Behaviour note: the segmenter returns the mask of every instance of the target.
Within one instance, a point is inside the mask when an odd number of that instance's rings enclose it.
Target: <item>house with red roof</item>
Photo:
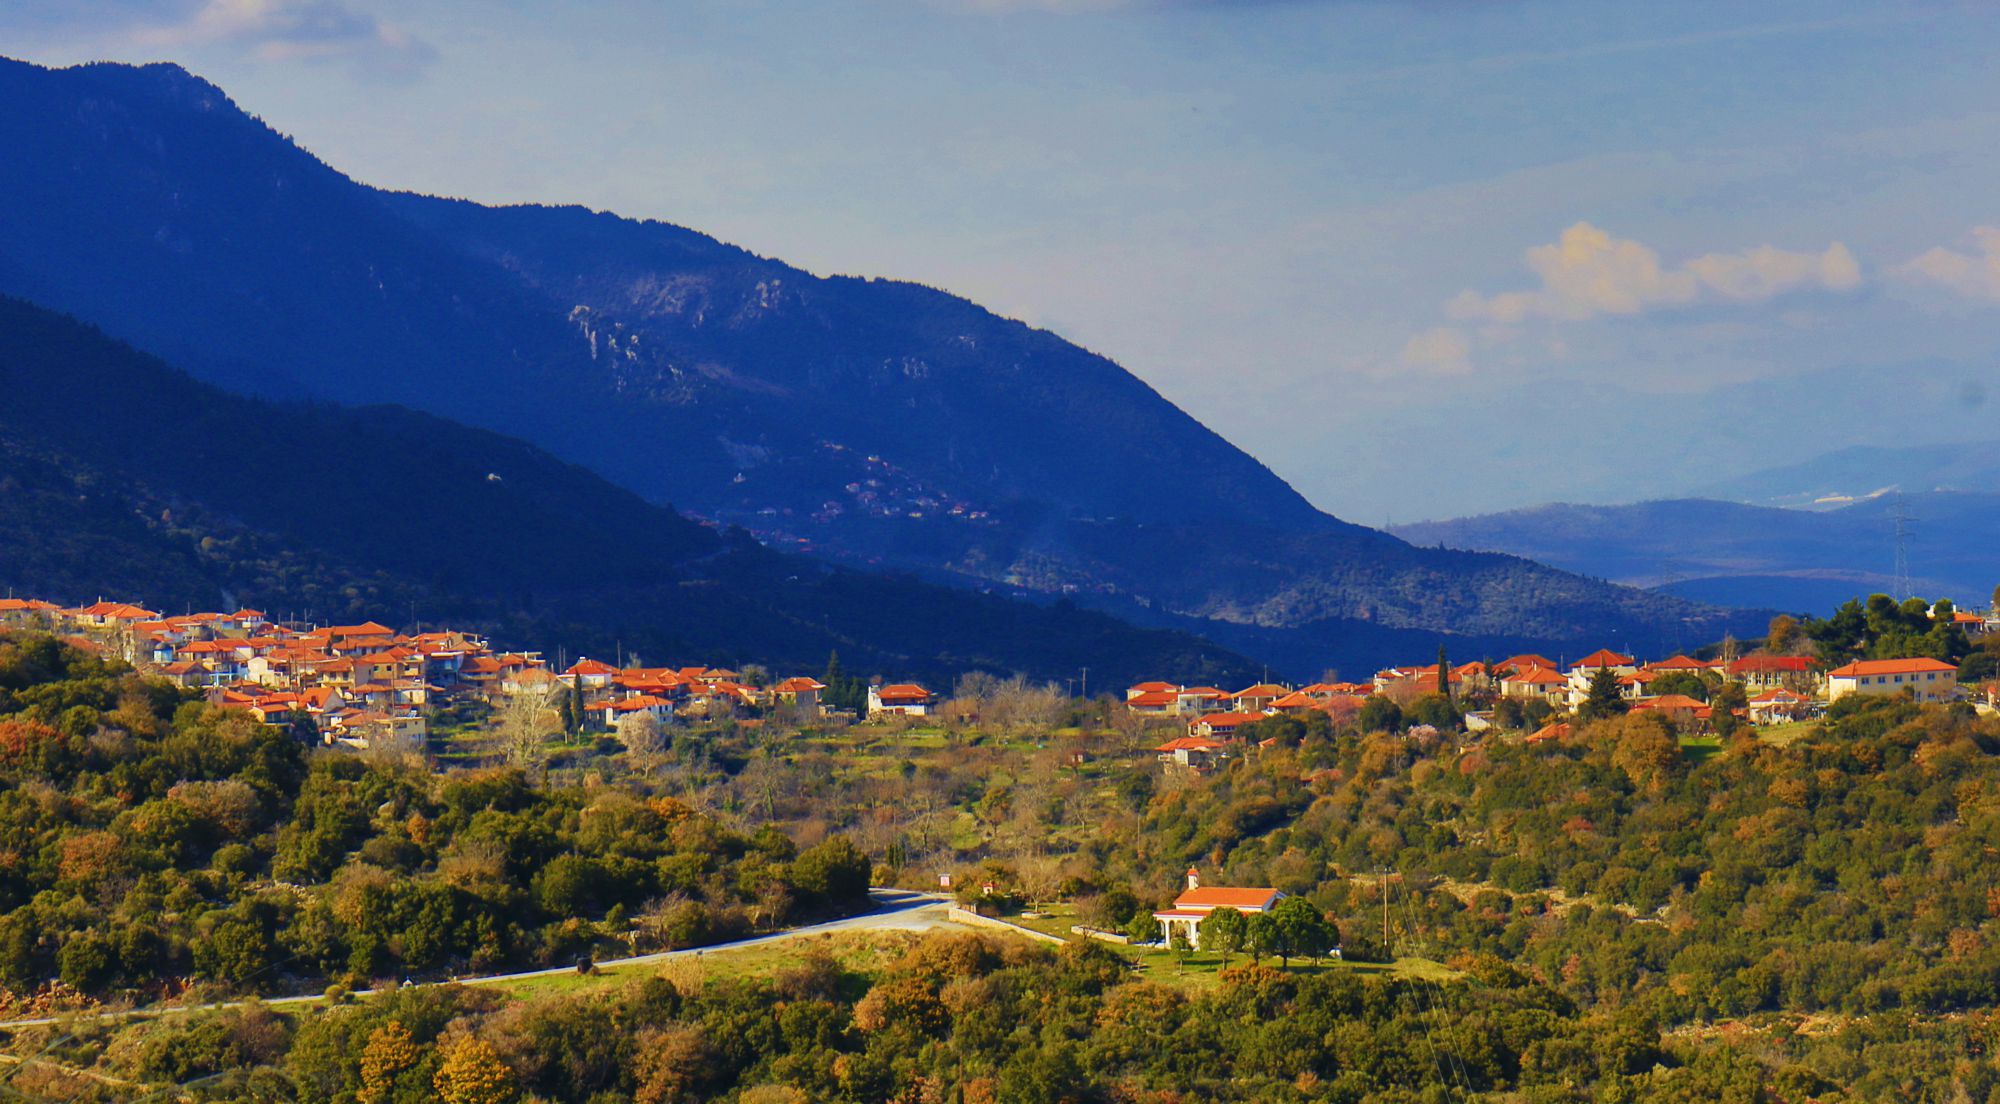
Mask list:
[[[1129,694],[1125,703],[1128,710],[1135,714],[1149,716],[1168,716],[1178,712],[1178,690],[1143,691],[1135,694]]]
[[[0,624],[19,625],[46,625],[60,612],[60,607],[55,603],[32,599],[0,598]]]
[[[1753,724],[1763,725],[1776,724],[1807,719],[1816,711],[1816,702],[1813,698],[1789,689],[1778,688],[1765,691],[1749,699],[1747,705],[1748,717]]]
[[[882,714],[913,716],[923,716],[928,714],[933,701],[933,694],[922,686],[915,684],[892,684],[869,687],[867,712],[870,717]]]
[[[1828,672],[1828,701],[1832,702],[1853,694],[1891,695],[1909,691],[1920,701],[1949,700],[1957,696],[1957,666],[1931,657],[1853,661]]]
[[[1566,705],[1570,681],[1552,668],[1532,665],[1522,669],[1515,669],[1502,678],[1500,685],[1502,696],[1523,700],[1539,699],[1556,706]]]
[[[1198,870],[1191,867],[1186,874],[1186,887],[1170,908],[1152,914],[1160,924],[1163,942],[1172,947],[1179,936],[1191,949],[1200,950],[1200,925],[1216,909],[1229,908],[1247,916],[1269,912],[1287,895],[1273,887],[1203,887]]]
[[[1212,738],[1226,738],[1235,736],[1240,728],[1265,719],[1265,714],[1234,711],[1204,714],[1189,723],[1189,735]]]
[[[1677,727],[1691,727],[1709,719],[1711,715],[1711,708],[1706,704],[1687,695],[1675,694],[1664,694],[1637,699],[1631,706],[1631,713],[1653,713],[1664,717]]]
[[[609,664],[586,658],[581,658],[563,672],[564,681],[575,687],[579,687],[587,693],[608,688],[618,673],[618,669]]]
[[[770,693],[774,703],[794,710],[803,717],[818,717],[821,712],[820,693],[826,689],[825,685],[809,677],[793,677],[781,681],[772,687]]]
[[[113,628],[129,627],[139,622],[158,620],[161,616],[158,612],[128,603],[99,601],[91,605],[74,610],[63,611],[72,622],[86,627]]]
[[[1195,715],[1219,711],[1229,702],[1230,694],[1215,687],[1198,686],[1183,688],[1175,694],[1174,713],[1178,715]]]
[[[1139,683],[1127,688],[1125,697],[1128,702],[1143,695],[1164,693],[1171,695],[1183,689],[1180,685],[1161,681],[1149,681]]]
[[[1815,692],[1822,680],[1819,669],[1809,656],[1747,655],[1731,661],[1722,668],[1725,678],[1741,683],[1751,692],[1783,688],[1803,693]]]
[[[1270,711],[1275,702],[1291,693],[1290,689],[1284,686],[1270,683],[1260,683],[1230,695],[1233,709],[1238,712],[1253,713],[1265,713]]]
[[[1546,725],[1526,737],[1526,742],[1531,744],[1564,739],[1570,736],[1573,729],[1569,721],[1556,721]]]
[[[1643,665],[1642,670],[1663,674],[1678,672],[1700,674],[1717,668],[1720,664],[1695,659],[1684,654],[1680,654],[1665,660],[1654,661]]]
[[[1608,649],[1601,649],[1574,663],[1568,671],[1569,694],[1567,703],[1572,707],[1579,706],[1587,699],[1592,682],[1600,671],[1608,670],[1621,679],[1639,671],[1634,657],[1614,652]]]
[[[606,701],[589,707],[589,715],[605,729],[615,729],[619,721],[626,717],[641,714],[647,714],[661,720],[669,719],[673,714],[673,704],[668,700],[650,695],[640,694]]]
[[[1506,658],[1493,666],[1495,674],[1519,673],[1533,667],[1539,667],[1551,670],[1559,670],[1560,666],[1556,661],[1537,654],[1520,654]]]
[[[1190,735],[1176,738],[1153,749],[1161,761],[1173,763],[1199,771],[1208,769],[1218,759],[1226,757],[1228,745],[1223,741],[1207,737]]]

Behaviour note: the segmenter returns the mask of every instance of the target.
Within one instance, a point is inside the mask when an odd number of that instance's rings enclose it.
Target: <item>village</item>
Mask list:
[[[374,621],[330,626],[275,620],[256,609],[169,615],[136,604],[103,600],[74,608],[41,599],[0,598],[0,627],[43,629],[204,695],[213,704],[247,710],[268,724],[308,719],[321,742],[356,749],[379,747],[418,750],[427,742],[427,715],[452,703],[524,701],[573,711],[578,727],[610,732],[628,717],[694,721],[767,713],[802,724],[930,715],[941,696],[919,683],[873,681],[859,710],[841,711],[822,699],[827,686],[814,677],[703,666],[648,666],[588,658],[552,664],[541,651],[496,651],[482,635],[451,629],[405,633]],[[1409,708],[1428,696],[1442,697],[1468,735],[1531,721],[1530,743],[1563,736],[1596,693],[1614,685],[1621,712],[1656,714],[1680,733],[1707,731],[1716,720],[1707,687],[1741,688],[1727,706],[1737,722],[1765,726],[1808,721],[1847,695],[1911,694],[1931,703],[1975,696],[1982,711],[1993,710],[1991,687],[1977,696],[1959,684],[1956,664],[1925,657],[1859,660],[1829,669],[1809,655],[1751,653],[1703,659],[1684,654],[1651,661],[1603,648],[1567,664],[1535,653],[1498,660],[1387,667],[1364,681],[1322,681],[1298,687],[1268,680],[1236,691],[1150,680],[1126,688],[1122,708],[1135,718],[1185,723],[1185,733],[1153,749],[1162,762],[1204,771],[1234,752],[1247,728],[1274,717],[1323,713],[1335,721],[1354,721],[1372,698]],[[1972,639],[2000,631],[2000,614],[1953,611],[1952,621]]]
[[[1534,743],[1566,736],[1599,687],[1614,687],[1620,712],[1655,714],[1680,733],[1701,733],[1714,727],[1716,705],[1688,691],[1716,686],[1740,688],[1740,697],[1727,707],[1737,722],[1760,727],[1810,721],[1847,696],[1909,694],[1924,703],[1971,699],[1982,713],[1996,711],[1994,686],[1975,692],[1959,683],[1959,666],[1929,656],[1859,660],[1829,668],[1808,655],[1753,654],[1702,659],[1683,654],[1648,662],[1603,648],[1567,664],[1536,654],[1515,655],[1500,661],[1389,667],[1360,682],[1325,681],[1299,687],[1267,682],[1236,691],[1150,680],[1127,688],[1124,708],[1138,716],[1186,719],[1186,733],[1154,749],[1162,761],[1204,771],[1233,752],[1244,729],[1276,716],[1323,712],[1340,721],[1357,718],[1371,697],[1406,707],[1431,694],[1449,701],[1469,735],[1493,729],[1500,714],[1540,721],[1525,738]],[[1952,621],[1972,639],[2000,632],[2000,613],[1952,612]]]
[[[481,636],[453,629],[405,634],[377,622],[326,626],[275,621],[254,608],[171,616],[134,604],[104,601],[74,608],[41,599],[0,598],[0,627],[40,629],[57,633],[76,646],[125,660],[141,670],[202,693],[212,704],[246,709],[268,724],[308,717],[323,743],[359,749],[374,747],[421,749],[427,737],[427,713],[452,702],[529,700],[556,706],[561,694],[573,697],[583,725],[612,731],[624,717],[716,718],[748,711],[781,709],[801,719],[820,719],[832,712],[821,700],[824,684],[806,676],[768,680],[721,668],[620,666],[585,657],[553,666],[541,651],[496,651]],[[868,687],[865,714],[924,716],[934,697],[921,685],[891,683]]]

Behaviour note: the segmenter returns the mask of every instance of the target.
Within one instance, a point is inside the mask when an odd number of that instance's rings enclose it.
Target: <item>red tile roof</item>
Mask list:
[[[1810,657],[1794,656],[1752,655],[1738,658],[1729,664],[1727,670],[1732,674],[1765,673],[1803,673],[1810,670],[1813,662]]]
[[[1274,684],[1264,683],[1250,687],[1229,696],[1233,699],[1268,697],[1281,697],[1291,692],[1285,687]]]
[[[932,696],[930,691],[916,684],[891,684],[879,688],[876,692],[877,699],[883,702],[913,703],[928,702]]]
[[[1280,892],[1270,887],[1199,887],[1185,891],[1176,898],[1173,906],[1175,910],[1215,909],[1227,907],[1242,910],[1260,910],[1268,907]]]
[[[1601,649],[1573,663],[1571,670],[1624,666],[1634,666],[1634,660],[1631,656],[1619,654],[1608,649]]]
[[[1182,750],[1202,750],[1209,751],[1221,749],[1228,746],[1222,742],[1200,736],[1184,736],[1171,740],[1153,750],[1164,753]]]
[[[1938,672],[1955,672],[1959,669],[1954,665],[1930,658],[1901,658],[1893,659],[1856,661],[1835,669],[1829,673],[1831,677],[1851,677]]]
[[[773,687],[773,692],[792,694],[815,691],[826,689],[825,685],[809,677],[792,677],[784,680]]]

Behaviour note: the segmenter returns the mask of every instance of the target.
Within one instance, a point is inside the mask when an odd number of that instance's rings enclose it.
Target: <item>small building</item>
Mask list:
[[[1566,704],[1570,681],[1550,667],[1530,666],[1523,669],[1517,669],[1501,679],[1501,696],[1522,700],[1541,700],[1552,705]]]
[[[1160,681],[1149,681],[1139,683],[1127,688],[1125,699],[1129,702],[1144,695],[1159,694],[1166,694],[1170,696],[1179,692],[1183,688],[1176,684]]]
[[[1203,714],[1189,724],[1189,736],[1213,738],[1224,738],[1233,736],[1243,727],[1265,719],[1265,715],[1260,713],[1228,712]]]
[[[1270,711],[1274,703],[1290,694],[1292,690],[1281,685],[1266,683],[1261,683],[1234,693],[1231,697],[1233,710],[1245,713],[1265,713]]]
[[[1200,736],[1182,736],[1159,746],[1155,750],[1161,762],[1170,762],[1197,770],[1207,770],[1216,760],[1226,756],[1227,744],[1222,741]]]
[[[585,658],[581,658],[562,673],[571,686],[579,687],[586,692],[602,690],[610,686],[618,673],[618,669],[609,664]]]
[[[892,684],[880,686],[870,686],[868,694],[868,716],[882,714],[912,716],[926,716],[931,708],[933,696],[926,688],[916,684]]]
[[[1134,694],[1128,694],[1125,705],[1130,713],[1143,716],[1169,716],[1178,712],[1178,690],[1160,690],[1158,691],[1144,691]]]
[[[1200,950],[1200,924],[1214,911],[1221,908],[1230,908],[1247,916],[1272,910],[1286,895],[1272,887],[1203,887],[1198,871],[1191,867],[1186,874],[1186,888],[1176,899],[1171,908],[1152,914],[1161,927],[1163,941],[1172,946],[1178,934],[1191,949]]]
[[[783,680],[770,689],[771,700],[777,705],[792,708],[805,717],[818,717],[821,712],[820,693],[826,689],[825,685],[809,677],[794,677]]]
[[[626,717],[644,713],[663,721],[671,718],[674,712],[673,703],[665,699],[645,694],[636,694],[623,698],[606,701],[590,707],[589,712],[604,729],[615,730],[619,721]]]
[[[1897,659],[1855,661],[1828,672],[1828,701],[1833,702],[1852,694],[1892,695],[1909,689],[1919,701],[1949,700],[1957,695],[1957,669],[1955,665],[1931,658],[1903,658]]]
[[[1566,721],[1557,721],[1546,725],[1526,737],[1526,743],[1539,743],[1554,740],[1560,740],[1568,738],[1572,732],[1572,725]]]
[[[1752,693],[1776,689],[1785,689],[1806,694],[1815,690],[1820,680],[1812,659],[1804,656],[1748,655],[1729,662],[1724,669],[1724,676],[1730,680],[1741,683]]]
[[[1815,699],[1795,691],[1781,688],[1768,690],[1749,699],[1747,705],[1748,717],[1753,724],[1767,725],[1807,719],[1814,711]]]
[[[1654,713],[1664,717],[1677,728],[1688,728],[1709,720],[1712,711],[1710,706],[1686,695],[1676,694],[1665,694],[1637,699],[1631,706],[1631,713]]]

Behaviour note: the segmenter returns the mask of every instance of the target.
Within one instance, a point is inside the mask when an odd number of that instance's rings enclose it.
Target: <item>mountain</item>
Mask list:
[[[1758,619],[1572,575],[1520,559],[1422,548],[1321,513],[1273,474],[1108,359],[934,289],[888,280],[817,276],[677,227],[570,208],[498,207],[376,190],[344,177],[234,106],[220,90],[172,65],[43,68],[0,62],[0,290],[72,313],[231,391],[352,403],[394,403],[521,438],[656,502],[750,530],[772,546],[958,584],[1017,586],[1219,635],[1264,632],[1295,669],[1387,659],[1362,653],[1380,629],[1574,644],[1607,637],[1640,648],[1741,627]]]
[[[75,321],[18,300],[0,298],[0,582],[19,593],[86,599],[105,593],[174,610],[246,603],[324,620],[374,618],[479,626],[513,645],[607,654],[618,647],[660,660],[756,662],[815,672],[837,648],[851,668],[941,679],[973,667],[1059,679],[1086,665],[1113,681],[1168,671],[1230,681],[1256,674],[1249,661],[1184,633],[1132,627],[1099,613],[836,568],[701,526],[524,443],[405,409],[280,402],[226,394]]]
[[[1892,447],[1854,446],[1832,451],[1802,462],[1755,471],[1706,486],[1697,493],[1703,497],[1777,506],[1844,506],[1861,499],[1896,492],[1962,491],[2000,493],[2000,442],[1972,442]]]
[[[1654,587],[1705,601],[1739,604],[1753,602],[1822,614],[1852,596],[1896,592],[1896,510],[1905,512],[1905,551],[1913,593],[1984,606],[2000,578],[1990,552],[2000,541],[2000,493],[1935,492],[1870,498],[1837,509],[1788,509],[1702,499],[1674,499],[1615,506],[1552,505],[1481,516],[1400,526],[1395,531],[1406,539],[1455,547],[1509,552],[1635,586]]]

